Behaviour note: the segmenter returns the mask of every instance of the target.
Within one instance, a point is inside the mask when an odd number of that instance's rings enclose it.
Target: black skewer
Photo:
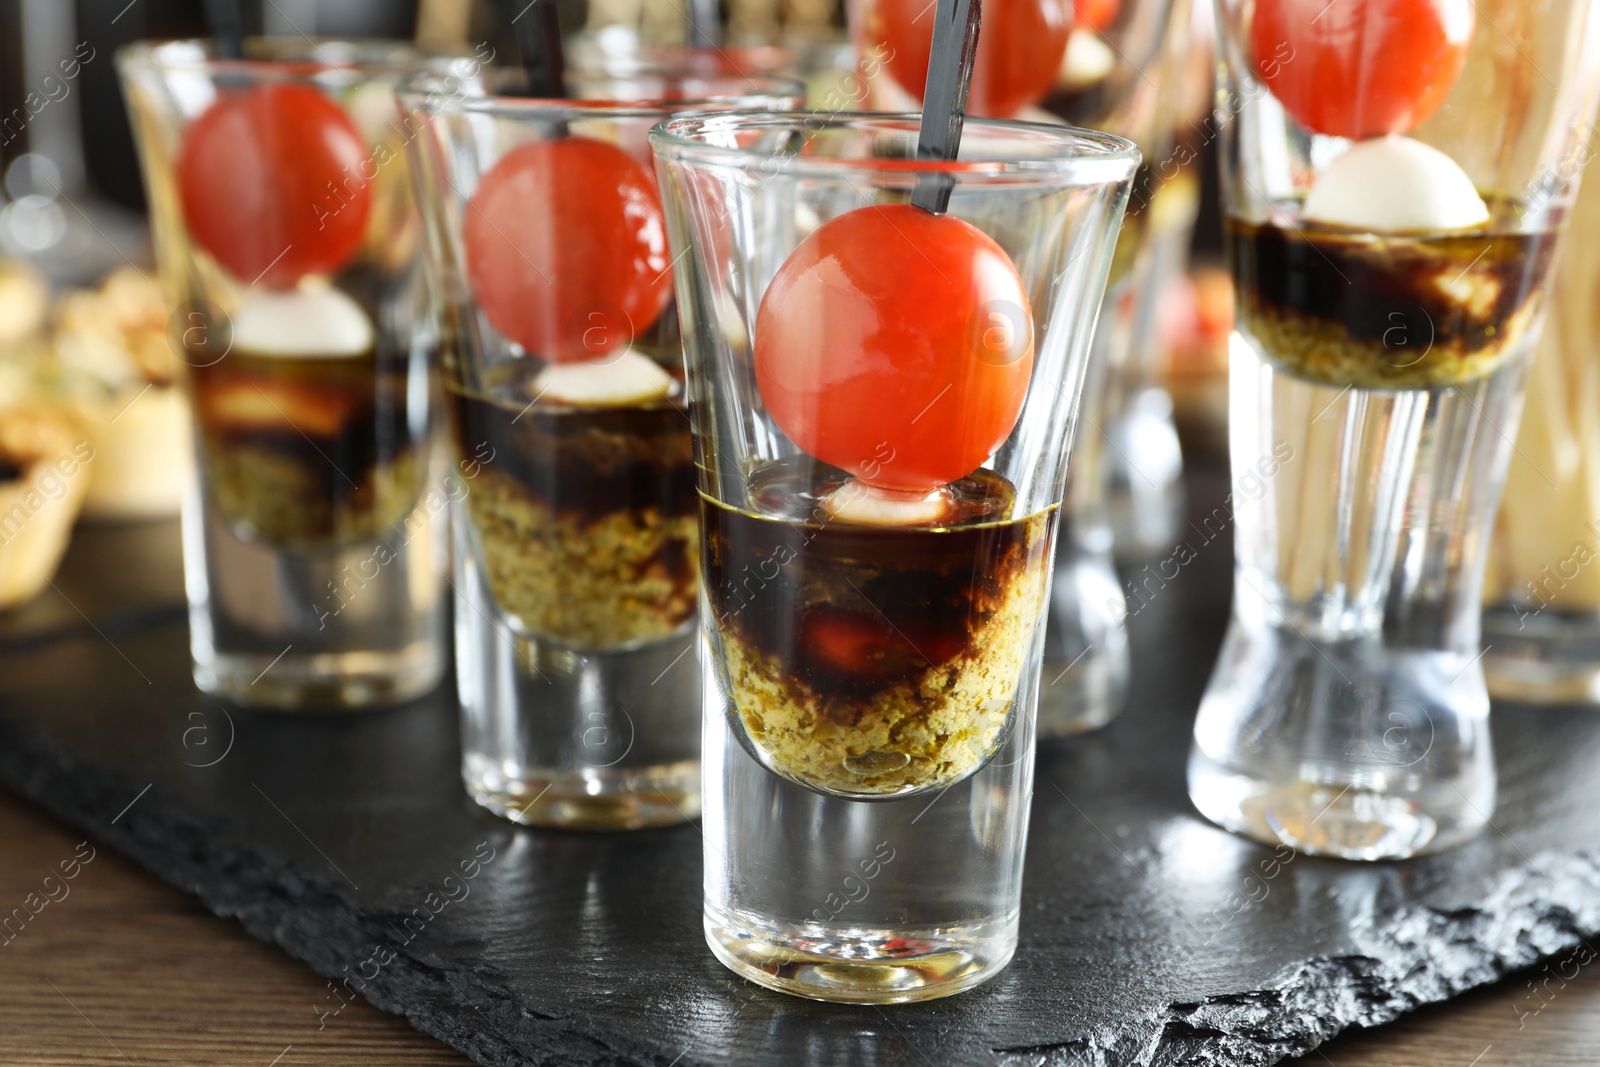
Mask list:
[[[244,54],[243,47],[244,32],[242,12],[238,0],[205,0],[205,12],[214,40],[214,50],[216,58],[227,59],[242,59]]]
[[[965,118],[981,18],[981,0],[937,0],[934,30],[917,149],[917,159],[950,161],[957,157]],[[928,174],[920,178],[911,198],[912,203],[936,214],[946,213],[954,183],[953,177],[945,174]]]
[[[548,99],[560,99],[566,97],[564,56],[556,0],[533,0],[525,5],[521,0],[510,0],[509,6],[517,12],[511,16],[511,25],[517,40],[526,81],[526,95]]]

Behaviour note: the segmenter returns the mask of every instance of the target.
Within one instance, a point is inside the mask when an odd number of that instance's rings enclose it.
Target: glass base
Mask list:
[[[1560,613],[1547,609],[1534,613],[1503,605],[1487,610],[1483,615],[1484,673],[1492,698],[1535,704],[1600,704],[1600,615]]]
[[[1188,768],[1189,795],[1198,810],[1217,825],[1271,845],[1286,844],[1308,854],[1358,860],[1400,859],[1448,849],[1481,832],[1494,808],[1496,787],[1486,694],[1472,655],[1388,648],[1375,639],[1312,642],[1293,628],[1249,628],[1234,620],[1198,714]]]
[[[679,633],[645,645],[605,650],[582,649],[517,630],[517,620],[498,609],[481,565],[467,510],[454,507],[456,556],[456,683],[461,710],[463,779],[468,793],[489,810],[518,823],[576,830],[622,830],[678,824],[698,817],[701,811],[700,736],[700,678],[697,657],[698,630],[691,622]]]
[[[1129,681],[1130,664],[1126,624],[1127,602],[1109,557],[1109,544],[1102,550],[1080,544],[1065,545],[1058,555],[1052,584],[1039,697],[1038,732],[1041,739],[1071,736],[1104,727],[1123,710]]]
[[[1476,836],[1488,820],[1450,786],[1438,787],[1420,795],[1397,796],[1377,790],[1304,781],[1276,783],[1237,774],[1195,751],[1191,756],[1188,773],[1191,799],[1201,814],[1225,829],[1269,845],[1285,844],[1306,854],[1356,860],[1402,859],[1445,850]]]
[[[624,830],[674,825],[698,818],[701,808],[700,762],[689,760],[655,766],[635,767],[617,771],[589,770],[583,773],[558,772],[541,775],[534,772],[514,778],[506,776],[481,758],[469,755],[463,761],[463,777],[469,794],[480,804],[504,818],[527,825],[578,830]]]
[[[395,705],[426,695],[440,682],[444,668],[443,649],[439,641],[421,640],[394,651],[327,652],[298,656],[291,649],[278,656],[263,654],[212,654],[194,662],[193,678],[202,692],[251,708],[316,714],[334,711],[356,711]]]
[[[703,918],[707,942],[717,959],[740,976],[770,989],[813,1000],[860,1004],[910,1003],[950,996],[984,983],[1008,964],[1017,946],[1017,917],[1001,921],[920,931],[764,923],[736,913],[726,913],[708,904]]]

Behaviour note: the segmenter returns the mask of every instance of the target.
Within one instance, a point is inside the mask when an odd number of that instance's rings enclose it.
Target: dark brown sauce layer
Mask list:
[[[1278,222],[1253,223],[1230,218],[1227,223],[1229,256],[1245,313],[1279,312],[1321,320],[1357,342],[1394,347],[1397,338],[1445,352],[1473,353],[1502,342],[1506,323],[1541,285],[1548,271],[1557,236],[1552,230],[1524,233],[1507,230],[1426,236],[1381,236]]]
[[[236,347],[218,359],[215,353],[193,351],[189,385],[202,441],[201,467],[210,502],[232,524],[237,536],[281,548],[318,549],[387,535],[417,501],[426,472],[424,440],[433,403],[430,354],[385,348],[356,355],[265,355]]]
[[[535,360],[521,360],[490,385],[487,395],[470,393],[453,383],[449,387],[453,429],[459,453],[517,481],[533,499],[557,513],[593,521],[618,511],[655,509],[664,517],[691,516],[696,512],[692,437],[685,407],[679,398],[639,406],[611,408],[581,407],[543,402],[529,403]]]
[[[786,470],[766,473],[767,485],[752,493],[760,514],[736,510],[702,498],[701,513],[708,598],[717,625],[742,643],[775,657],[788,678],[816,694],[843,698],[836,711],[845,720],[857,714],[850,702],[926,673],[930,668],[973,654],[972,640],[1000,607],[1012,585],[1033,567],[1056,511],[1010,519],[1014,491],[994,473],[982,470],[956,486],[967,504],[967,525],[931,528],[861,526],[828,520],[824,513],[801,507],[797,516]]]

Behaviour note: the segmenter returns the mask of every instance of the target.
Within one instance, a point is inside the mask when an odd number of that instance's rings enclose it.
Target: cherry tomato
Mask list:
[[[1077,20],[1097,31],[1103,31],[1115,22],[1120,8],[1120,0],[1075,0],[1074,6]]]
[[[1009,435],[1016,422],[1030,378],[1033,359],[1032,318],[1026,291],[1008,255],[990,237],[964,221],[903,204],[861,208],[830,220],[804,240],[781,267],[763,298],[757,314],[754,359],[759,393],[776,424],[805,452],[876,487],[923,492],[973,473]]]
[[[1349,138],[1363,138],[1406,131],[1417,127],[1439,108],[1463,68],[1474,25],[1473,0],[1291,0],[1257,0],[1250,34],[1256,72],[1298,124],[1318,133]]]
[[[984,7],[967,113],[995,117],[1013,117],[1020,109],[1045,97],[1057,80],[1073,22],[1072,0],[993,0]],[[876,0],[874,20],[877,39],[888,49],[886,65],[893,78],[918,100],[924,94],[932,40],[935,6],[926,0]]]
[[[864,613],[825,604],[812,607],[802,615],[799,628],[799,655],[804,666],[820,674],[857,682],[879,681],[909,676],[925,668],[949,661],[966,650],[966,642],[946,631],[930,631],[914,618],[893,619],[873,613]]]
[[[332,272],[343,266],[359,247],[370,210],[371,194],[362,166],[370,172],[369,147],[346,112],[313,87],[288,83],[260,85],[240,92],[226,92],[193,122],[184,135],[177,162],[178,194],[192,238],[238,280],[288,288],[307,274]]]
[[[590,138],[572,136],[523,144],[505,155],[485,174],[464,215],[464,241],[469,277],[475,297],[494,326],[537,356],[556,362],[590,360],[629,343],[659,317],[671,297],[672,281],[663,213],[653,178],[639,162],[617,146]]]

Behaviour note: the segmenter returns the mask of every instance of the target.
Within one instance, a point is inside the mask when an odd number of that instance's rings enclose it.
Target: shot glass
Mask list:
[[[200,689],[246,704],[287,709],[354,708],[406,700],[434,688],[445,664],[446,489],[437,412],[437,339],[419,262],[420,232],[395,114],[395,83],[422,61],[395,45],[265,40],[247,42],[246,59],[217,59],[202,41],[134,44],[118,56],[143,169],[163,287],[172,306],[169,337],[182,359],[194,414],[197,472],[184,505],[183,536],[194,677]]]
[[[1016,943],[1044,613],[1070,439],[1090,340],[1138,152],[1128,140],[1064,127],[968,119],[957,163],[917,162],[915,114],[816,113],[679,117],[652,131],[674,248],[697,454],[703,542],[705,932],[713,953],[736,973],[779,991],[825,1000],[883,1004],[941,997],[981,983],[1007,964]],[[905,202],[921,180],[949,186],[948,217]]]
[[[1144,590],[1137,579],[1126,592],[1115,565],[1118,556],[1142,556],[1173,538],[1174,517],[1181,507],[1181,456],[1163,391],[1154,385],[1141,343],[1155,314],[1154,253],[1177,190],[1172,102],[1188,37],[1191,0],[1123,0],[1078,10],[1056,82],[1039,106],[1057,119],[1126,136],[1140,146],[1144,159],[1135,177],[1094,342],[1083,398],[1084,428],[1074,441],[1045,649],[1038,722],[1040,739],[1070,736],[1107,725],[1123,710],[1131,668],[1126,620],[1139,610]]]
[[[525,84],[521,70],[422,76],[402,92],[434,271],[446,321],[444,374],[451,430],[466,492],[453,504],[456,657],[466,789],[484,807],[522,823],[592,829],[633,828],[691,820],[700,808],[699,668],[694,650],[700,601],[699,536],[693,453],[665,224],[646,137],[651,126],[681,109],[799,106],[804,90],[797,80],[643,71],[623,76],[570,74],[567,101],[510,96]]]
[[[1224,210],[1239,309],[1230,347],[1230,428],[1236,561],[1232,622],[1197,718],[1187,778],[1195,807],[1224,828],[1312,853],[1357,859],[1406,857],[1456,846],[1489,820],[1497,794],[1478,630],[1486,554],[1559,234],[1569,211],[1594,101],[1600,46],[1589,0],[1560,0],[1540,6],[1448,0],[1424,7],[1417,24],[1394,22],[1377,0],[1322,5],[1312,0],[1226,0],[1219,6]]]
[[[1531,366],[1526,400],[1491,545],[1485,585],[1484,670],[1492,697],[1535,703],[1600,703],[1600,304],[1600,181],[1590,177],[1580,190],[1555,272],[1550,310]]]

